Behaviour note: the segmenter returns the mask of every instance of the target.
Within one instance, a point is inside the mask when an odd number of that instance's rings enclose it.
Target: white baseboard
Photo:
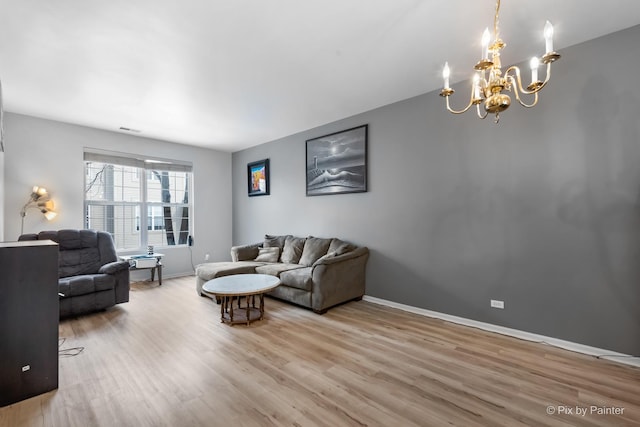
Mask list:
[[[195,275],[194,271],[191,271],[189,272],[175,273],[167,275],[163,275],[163,279],[170,279],[184,277],[189,277],[187,276],[195,277]]]
[[[142,281],[146,281],[150,279],[150,273],[142,270],[135,271],[135,279],[129,279],[133,282]],[[164,271],[162,278],[165,279],[170,279],[183,277],[190,276],[195,276],[195,274],[192,270],[191,272],[187,272],[167,274]],[[130,274],[130,278],[134,275]],[[156,281],[157,279],[157,273],[156,275]]]
[[[593,356],[633,366],[640,367],[640,357],[635,357],[625,354],[572,342],[509,328],[433,311],[419,308],[365,295],[363,300],[373,303],[398,309],[416,314],[439,319],[484,330],[518,338],[529,341],[539,342],[576,352]]]

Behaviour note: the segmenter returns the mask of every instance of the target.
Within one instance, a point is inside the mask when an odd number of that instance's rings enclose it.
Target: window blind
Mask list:
[[[84,150],[84,161],[91,161],[110,164],[140,168],[148,170],[183,172],[192,172],[193,168],[191,163],[187,162],[151,157],[143,157],[139,155],[119,153],[112,153],[104,151]]]

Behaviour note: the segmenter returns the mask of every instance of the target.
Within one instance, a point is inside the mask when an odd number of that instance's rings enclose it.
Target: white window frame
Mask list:
[[[136,218],[133,214],[133,233],[139,233],[139,247],[116,248],[120,252],[140,251],[146,251],[147,246],[151,244],[157,248],[178,247],[188,246],[189,238],[183,243],[178,243],[179,232],[174,232],[175,245],[150,243],[150,235],[162,233],[165,241],[166,233],[164,226],[159,230],[149,230],[148,212],[156,207],[162,208],[168,206],[172,209],[187,207],[188,213],[188,236],[193,235],[193,173],[191,163],[165,159],[151,158],[139,158],[141,156],[107,152],[102,150],[84,148],[84,163],[85,171],[84,176],[85,182],[84,186],[86,190],[87,180],[86,166],[88,162],[95,162],[138,168],[137,176],[142,176],[146,178],[133,181],[138,181],[140,193],[138,202],[120,201],[87,200],[85,191],[84,200],[84,211],[86,215],[92,206],[127,206],[136,207],[140,213],[139,230],[136,230]],[[172,201],[168,203],[148,201],[148,175],[151,170],[158,171],[187,173],[188,185],[188,203]],[[88,225],[87,218],[85,218],[85,229]],[[154,219],[151,224],[153,227]]]

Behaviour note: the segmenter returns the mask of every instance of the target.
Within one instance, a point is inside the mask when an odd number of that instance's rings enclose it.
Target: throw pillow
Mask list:
[[[280,248],[276,247],[270,247],[266,248],[259,248],[259,252],[257,258],[256,256],[255,261],[264,262],[270,262],[274,263],[278,262],[279,257],[280,253]]]
[[[317,260],[314,263],[314,265],[323,263],[326,260],[337,257],[335,252],[328,252],[328,253],[321,257]]]
[[[278,236],[276,235],[270,235],[266,234],[264,242],[263,247],[278,247],[280,250],[280,254],[284,253],[283,252],[284,246],[287,236],[285,235]]]
[[[287,236],[285,242],[281,258],[282,263],[294,264],[298,263],[302,254],[305,238],[299,238],[291,236]]]
[[[315,238],[310,236],[306,239],[301,257],[298,263],[306,266],[310,266],[321,257],[326,254],[332,239]]]
[[[345,253],[349,252],[355,249],[355,246],[345,242],[337,238],[333,238],[335,239],[332,239],[331,243],[328,249],[328,252],[336,252],[336,255],[341,255]]]
[[[352,245],[347,243],[344,243],[338,247],[335,251],[336,256],[342,255],[349,252],[353,251],[356,248]]]

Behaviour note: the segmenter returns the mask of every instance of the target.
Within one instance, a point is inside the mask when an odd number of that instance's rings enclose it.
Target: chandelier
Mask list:
[[[538,103],[538,92],[549,82],[551,64],[560,58],[559,54],[553,50],[553,27],[548,20],[544,27],[544,33],[546,52],[542,58],[533,57],[530,62],[531,74],[531,82],[527,87],[522,86],[520,69],[516,66],[510,66],[503,74],[501,65],[500,52],[506,45],[500,38],[499,29],[499,18],[500,0],[497,0],[494,20],[493,37],[493,43],[490,45],[491,37],[488,27],[484,32],[482,38],[482,55],[480,60],[474,67],[474,73],[469,104],[463,110],[455,110],[450,107],[449,98],[455,91],[449,87],[450,69],[446,61],[443,71],[444,87],[439,95],[445,97],[447,110],[455,114],[461,114],[467,111],[475,104],[478,117],[482,119],[486,118],[488,114],[495,114],[495,123],[498,123],[500,118],[499,114],[511,105],[511,97],[502,91],[512,92],[519,103],[529,109]],[[538,71],[541,62],[546,65],[546,73],[544,82],[538,79]],[[533,95],[533,100],[528,104],[521,99],[521,94]],[[482,103],[485,111],[481,111],[480,104]]]

